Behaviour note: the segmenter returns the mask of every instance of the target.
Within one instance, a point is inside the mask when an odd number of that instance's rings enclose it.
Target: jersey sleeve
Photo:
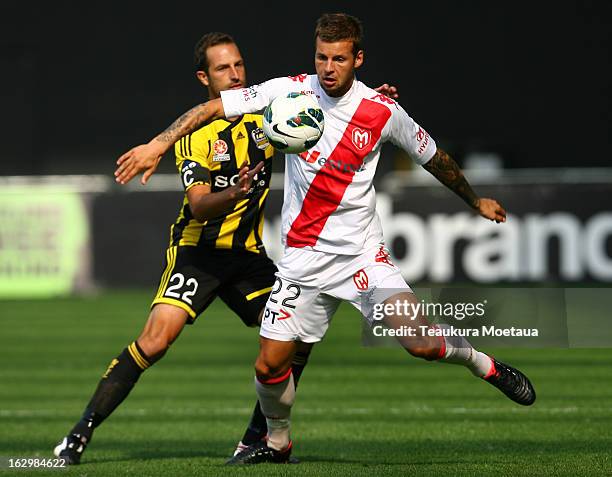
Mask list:
[[[257,85],[242,89],[222,91],[221,97],[226,118],[249,113],[254,113],[262,110],[269,105],[272,100],[281,95],[290,92],[294,87],[294,83],[290,78],[285,77],[281,78],[276,78]]]
[[[436,143],[424,129],[412,119],[402,107],[397,104],[397,108],[392,108],[392,115],[390,123],[389,136],[389,141],[406,151],[413,160],[420,165],[424,165],[432,158],[436,151]]]

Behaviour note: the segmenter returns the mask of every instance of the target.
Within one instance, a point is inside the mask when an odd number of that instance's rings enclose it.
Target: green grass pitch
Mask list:
[[[255,400],[252,366],[257,350],[257,330],[244,327],[220,301],[183,333],[163,360],[145,373],[128,399],[97,431],[79,466],[61,471],[0,469],[0,475],[160,476],[219,475],[368,475],[466,476],[479,475],[610,475],[612,471],[612,350],[505,349],[486,350],[524,370],[534,381],[539,397],[533,408],[521,408],[459,366],[420,362],[399,349],[363,348],[360,342],[360,318],[348,305],[340,309],[325,341],[315,347],[299,389],[293,415],[293,436],[300,465],[267,465],[245,468],[227,468],[223,465],[243,431]],[[137,336],[146,318],[150,292],[107,292],[95,297],[49,300],[0,302],[0,452],[5,466],[7,457],[51,457],[51,450],[79,416],[109,361]]]

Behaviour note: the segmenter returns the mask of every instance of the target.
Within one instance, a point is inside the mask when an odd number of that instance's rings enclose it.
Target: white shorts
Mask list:
[[[260,330],[260,336],[280,341],[290,341],[297,340],[309,343],[318,342],[323,338],[329,326],[332,317],[342,300],[349,302],[358,309],[367,320],[371,323],[373,305],[381,302],[401,291],[412,291],[401,275],[400,271],[391,261],[387,250],[380,245],[366,249],[361,255],[338,255],[296,248],[287,248],[283,257],[278,264],[277,278],[265,308]]]

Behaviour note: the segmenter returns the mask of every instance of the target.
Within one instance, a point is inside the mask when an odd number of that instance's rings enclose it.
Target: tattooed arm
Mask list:
[[[148,143],[131,149],[120,157],[117,161],[118,166],[115,172],[116,181],[122,184],[129,182],[133,177],[142,172],[143,176],[140,182],[144,185],[156,169],[163,155],[182,137],[194,131],[203,125],[216,119],[224,117],[224,111],[221,99],[217,98],[196,106],[181,116],[165,130]]]
[[[217,119],[223,115],[223,107],[220,99],[216,99],[197,105],[182,115],[176,120],[165,130],[154,139],[161,142],[169,144],[168,148],[184,136],[194,131],[204,124],[214,119]]]
[[[423,167],[441,182],[460,197],[472,208],[477,209],[479,198],[468,183],[457,163],[444,151],[438,148],[430,161],[426,163]]]
[[[467,181],[463,173],[455,161],[444,151],[438,148],[432,159],[422,166],[448,188],[454,192],[460,197],[472,208],[485,218],[498,222],[505,222],[506,218],[506,212],[498,202],[492,199],[479,198]]]

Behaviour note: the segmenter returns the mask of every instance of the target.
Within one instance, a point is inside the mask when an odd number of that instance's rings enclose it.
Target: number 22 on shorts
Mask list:
[[[270,320],[273,325],[278,319],[279,321],[291,318],[291,312],[286,309],[296,309],[295,301],[300,296],[301,292],[299,285],[292,283],[283,282],[281,278],[277,277],[269,298],[269,302],[281,307],[277,310],[272,310],[268,305],[265,310],[263,320]]]
[[[170,285],[163,296],[179,299],[192,306],[191,298],[196,292],[199,284],[195,278],[190,278],[186,280],[184,275],[180,273],[175,273],[169,280]],[[182,289],[185,284],[186,290],[182,292],[177,291]]]

